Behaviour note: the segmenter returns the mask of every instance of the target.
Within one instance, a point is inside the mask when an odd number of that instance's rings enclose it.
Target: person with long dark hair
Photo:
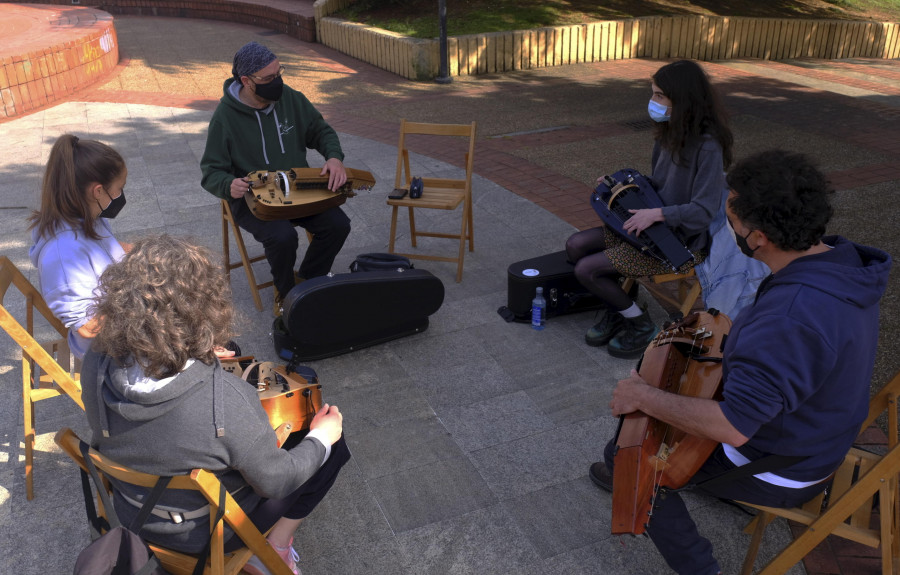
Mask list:
[[[622,227],[626,232],[637,235],[656,222],[665,222],[695,256],[677,271],[685,272],[704,259],[709,247],[709,226],[721,203],[726,189],[724,171],[731,164],[733,139],[723,107],[704,70],[695,62],[684,60],[665,65],[654,74],[651,81],[652,95],[648,105],[648,114],[656,122],[650,179],[665,207],[635,210]],[[631,295],[622,290],[619,281],[622,277],[641,277],[672,272],[667,264],[644,254],[602,226],[572,234],[565,244],[569,260],[575,264],[575,276],[586,288],[606,302],[606,309],[600,321],[590,328],[585,337],[587,344],[594,346],[607,345],[608,352],[615,357],[634,358],[640,355],[658,331],[648,313],[637,305]]]

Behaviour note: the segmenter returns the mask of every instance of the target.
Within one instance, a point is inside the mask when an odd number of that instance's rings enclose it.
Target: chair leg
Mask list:
[[[767,526],[775,516],[761,510],[754,520],[756,524],[745,558],[740,575],[751,575],[763,536]]]
[[[685,294],[683,284],[679,286],[679,290],[682,303],[680,312],[681,311],[682,315],[686,317],[690,312],[700,294],[702,287],[700,284],[699,280],[696,280],[691,287]]]
[[[897,550],[894,546],[894,537],[896,529],[892,528],[893,524],[893,511],[896,495],[896,476],[884,484],[879,490],[880,535],[881,543],[882,575],[894,575],[893,558]]]
[[[34,498],[33,475],[33,464],[35,436],[35,428],[34,405],[31,398],[32,381],[32,367],[30,361],[23,359],[23,411],[25,455],[25,464],[26,496],[29,501]]]
[[[414,210],[413,206],[408,208],[409,215],[409,219],[411,239],[411,246],[416,248],[416,236],[415,225]]]
[[[392,206],[392,215],[390,231],[389,245],[388,252],[390,253],[394,253],[395,239],[397,222],[398,214],[398,206]]]
[[[464,260],[467,234],[468,217],[463,213],[459,242],[458,261],[458,266],[456,278],[456,282],[460,284],[462,277]]]
[[[249,257],[238,225],[231,219],[230,221],[240,255],[247,278],[249,287],[254,300],[255,305],[258,311],[262,311],[263,308],[251,262]]]
[[[474,251],[474,237],[473,214],[473,210],[471,201],[467,202],[468,218],[468,231],[467,235],[469,243],[469,250],[470,252]]]
[[[230,282],[231,277],[230,274],[231,269],[230,246],[228,234],[228,227],[230,219],[227,216],[224,203],[220,205],[222,220],[223,255],[223,256],[226,279]]]

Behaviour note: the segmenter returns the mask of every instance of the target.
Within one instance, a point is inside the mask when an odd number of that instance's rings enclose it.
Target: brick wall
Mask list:
[[[49,104],[93,83],[114,69],[119,59],[118,42],[112,16],[98,10],[92,10],[95,21],[91,26],[80,25],[78,29],[84,31],[82,36],[22,54],[3,57],[0,61],[0,105],[4,117],[9,118]],[[65,25],[65,17],[60,17],[60,24]]]

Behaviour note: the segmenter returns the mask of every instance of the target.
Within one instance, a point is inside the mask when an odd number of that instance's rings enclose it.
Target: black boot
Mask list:
[[[613,475],[605,461],[600,461],[592,464],[589,471],[590,478],[597,486],[610,493],[613,491]]]
[[[643,315],[633,318],[624,318],[624,329],[609,342],[607,348],[609,354],[614,357],[628,359],[634,359],[640,357],[650,343],[658,333],[659,329],[653,322],[648,312],[644,311]]]
[[[588,345],[596,347],[605,345],[624,328],[624,319],[622,315],[615,311],[607,309],[602,313],[604,314],[600,321],[589,329],[585,335],[585,340]]]

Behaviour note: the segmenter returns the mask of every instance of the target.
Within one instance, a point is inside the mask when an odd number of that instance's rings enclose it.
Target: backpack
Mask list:
[[[104,509],[107,510],[108,522],[99,517],[95,507],[88,473],[81,469],[82,485],[86,511],[90,526],[92,543],[79,553],[74,568],[74,575],[165,575],[169,573],[161,567],[159,561],[138,534],[172,477],[160,477],[148,496],[140,511],[129,528],[122,526],[116,516],[108,494],[88,453],[88,445],[81,441],[80,447],[84,461],[95,484]],[[103,528],[107,531],[101,535]]]
[[[148,495],[138,514],[127,528],[121,524],[116,515],[109,496],[89,454],[89,446],[80,441],[80,449],[89,474],[81,468],[81,478],[86,511],[90,527],[92,542],[80,552],[76,560],[73,575],[171,575],[161,565],[158,559],[138,534],[173,477],[161,476]],[[192,575],[202,575],[210,549],[214,527],[204,550],[200,555]],[[107,514],[108,520],[99,517],[95,508],[91,485],[91,479],[98,488],[97,492]],[[218,510],[213,525],[217,525],[224,514],[226,493],[224,485],[220,485]]]

